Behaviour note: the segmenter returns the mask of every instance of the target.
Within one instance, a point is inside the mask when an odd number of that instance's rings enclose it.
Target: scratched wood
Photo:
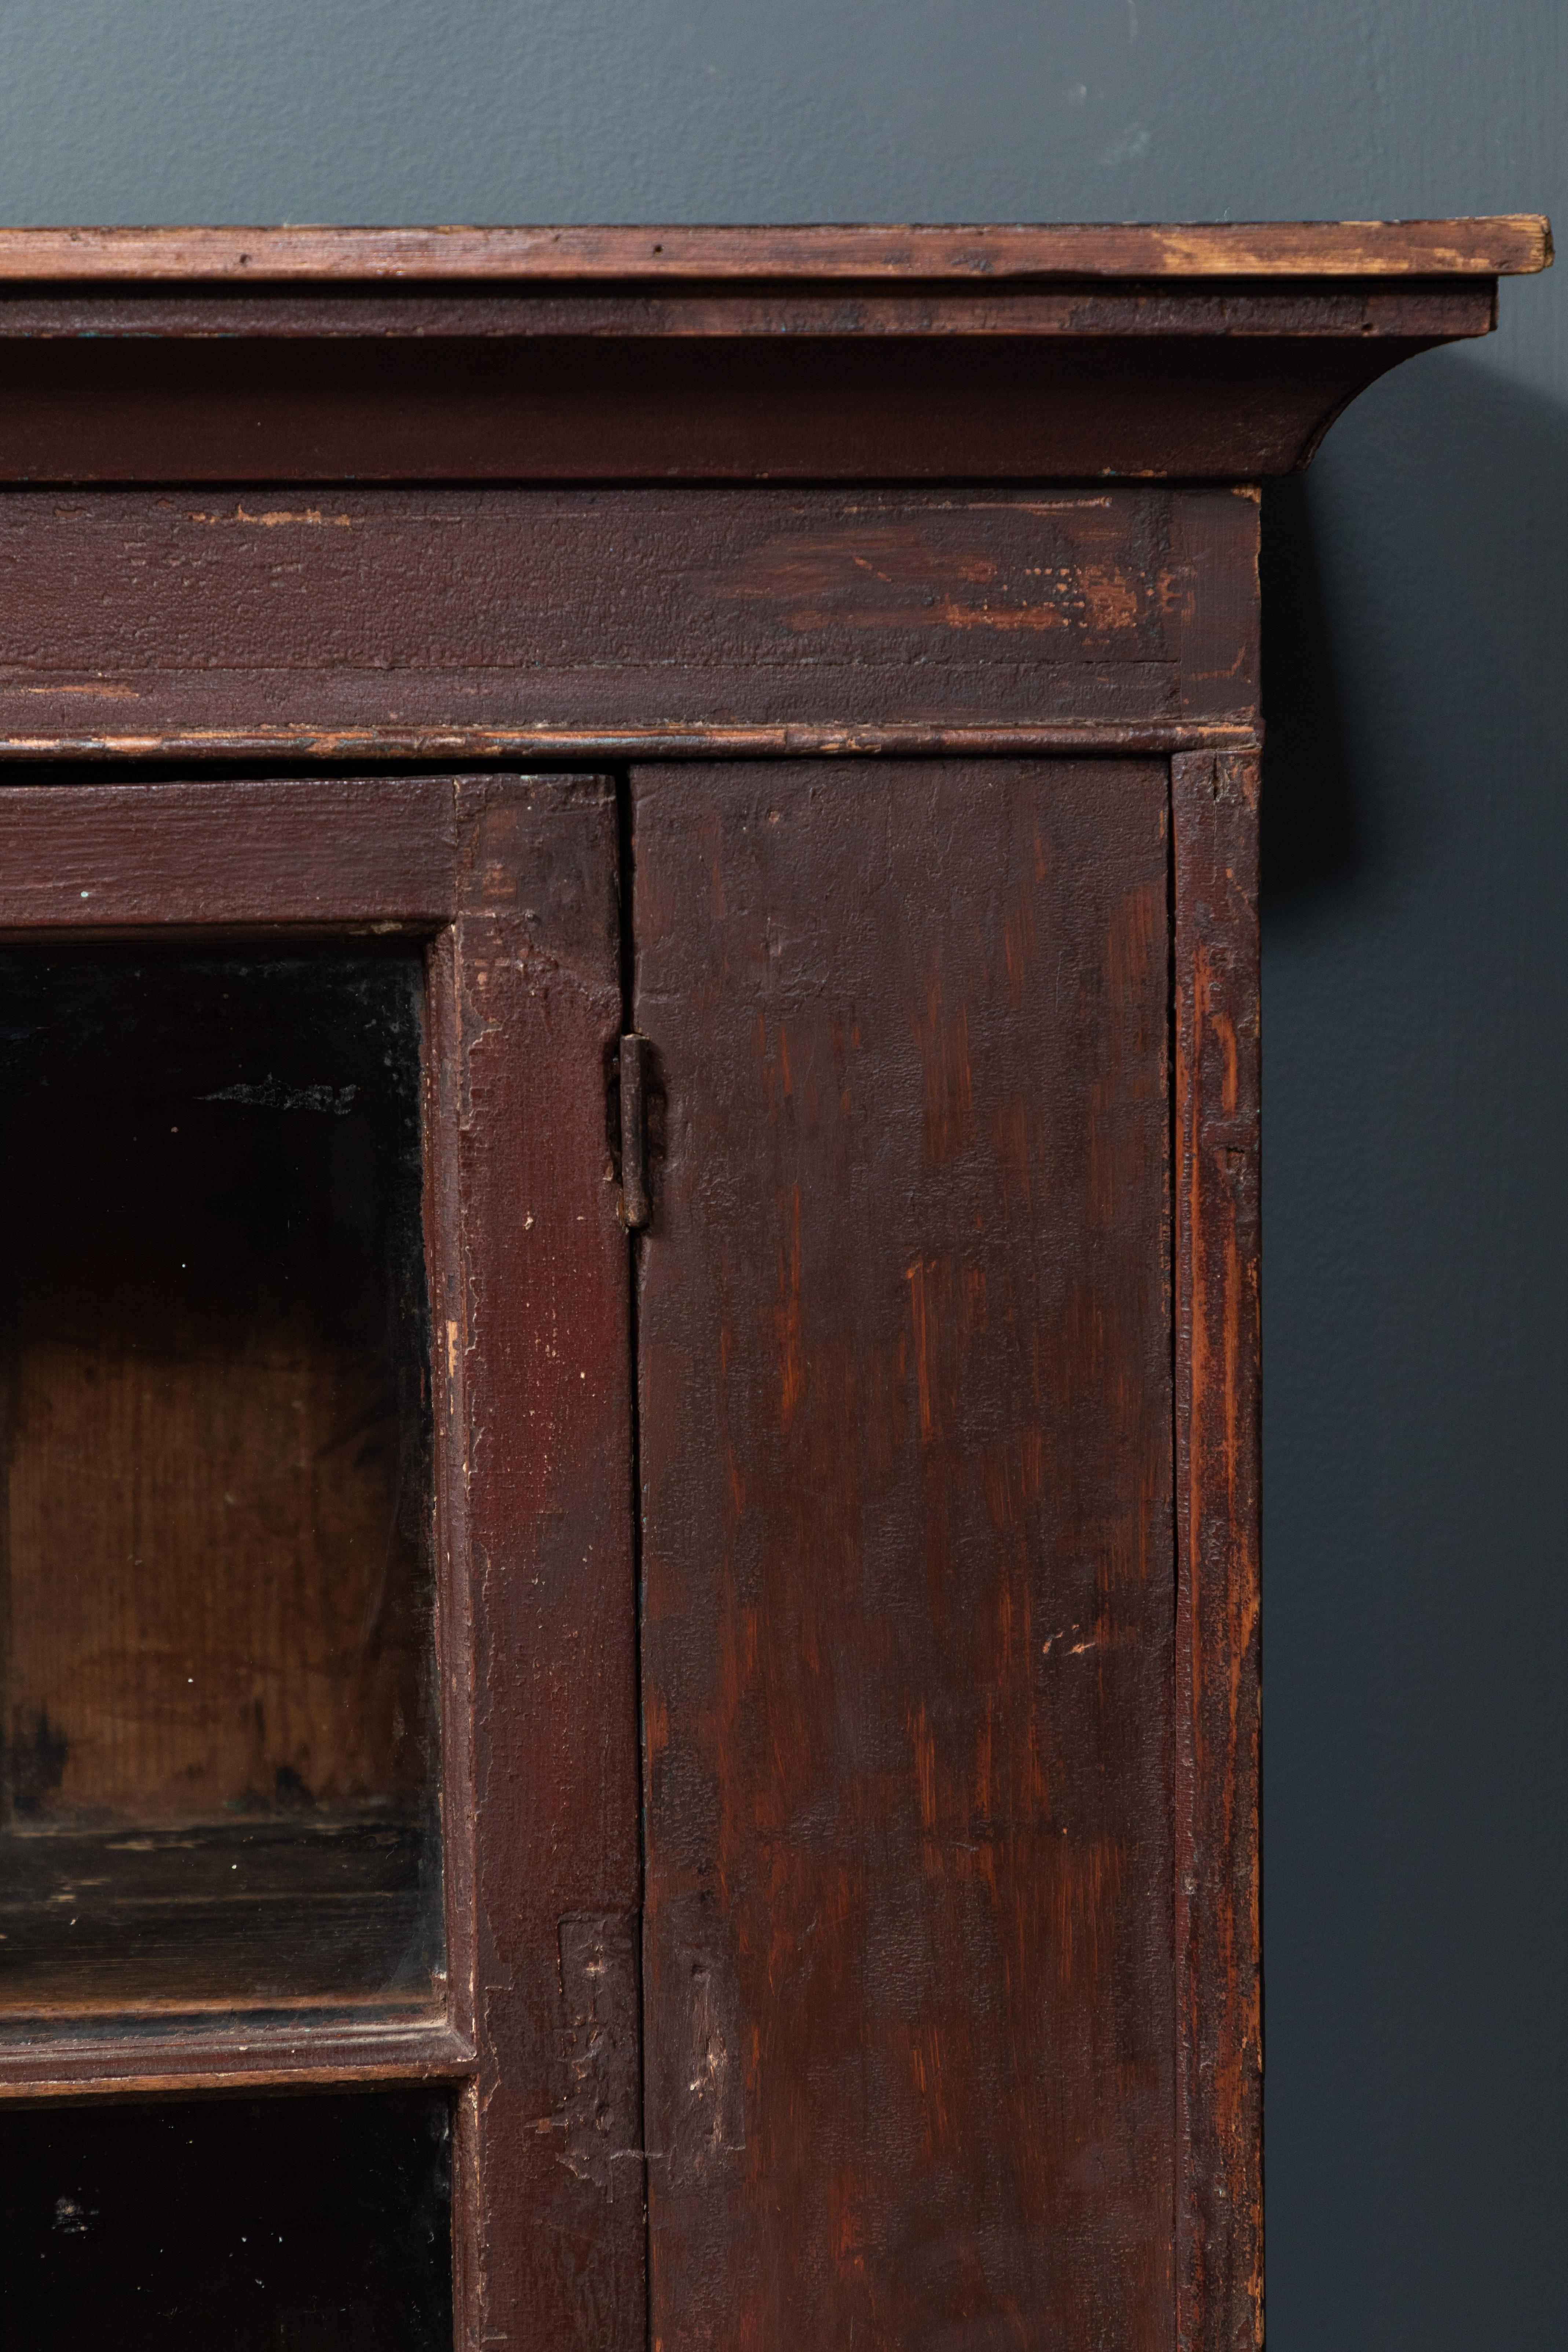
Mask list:
[[[16,493],[0,501],[0,731],[15,751],[300,749],[325,759],[418,748],[424,736],[505,729],[519,746],[531,730],[656,744],[671,730],[936,726],[1249,727],[1257,698],[1256,493],[1111,487],[1023,494],[721,490],[269,492],[262,498],[142,492]],[[338,887],[338,864],[322,861],[317,888]]]
[[[1184,758],[1172,762],[1175,906],[1176,1370],[1180,1578],[1177,1602],[1176,1938],[1179,1987],[1179,2110],[1184,2158],[1177,2215],[1182,2344],[1195,2352],[1250,2352],[1262,2341],[1261,2022],[1258,1821],[1259,1718],[1259,1028],[1257,903],[1258,771],[1256,761]]]
[[[927,279],[1069,276],[1168,277],[1499,274],[1539,271],[1552,259],[1550,229],[1543,216],[1529,214],[1441,220],[1118,225],[518,226],[452,227],[226,226],[16,228],[0,231],[0,280],[259,280],[353,281],[883,278]]]
[[[1061,481],[1099,478],[1253,479],[1301,467],[1345,403],[1387,368],[1434,343],[1491,331],[1499,275],[1542,269],[1552,257],[1546,221],[1517,215],[1467,222],[962,227],[37,230],[0,236],[0,481],[23,484],[437,481]]]
[[[1166,771],[1157,762],[990,762],[635,770],[636,1019],[658,1059],[652,1218],[639,1272],[647,1840],[646,1975],[652,2337],[664,2349],[1005,2342],[1169,2350],[1173,2330],[1174,2038],[1171,1842],[1173,1552],[1168,1188]]]
[[[1543,222],[1047,229],[20,232],[1,236],[0,752],[75,780],[0,795],[0,924],[11,931],[396,927],[428,941],[426,1224],[435,1317],[447,1979],[443,2001],[0,2035],[0,2094],[22,2101],[424,2080],[454,2095],[458,2337],[627,2351],[646,2339],[642,2149],[652,2151],[653,2343],[682,2347],[996,2342],[1247,2352],[1258,2332],[1256,947],[1257,478],[1305,464],[1345,400],[1406,353],[1491,329],[1498,276],[1546,263]],[[841,761],[637,771],[637,1018],[649,1035],[653,1217],[641,1260],[648,1911],[639,1956],[629,1302],[603,1087],[621,1012],[612,799],[598,782],[342,779],[349,764],[822,751]],[[132,785],[133,770],[248,757],[324,765],[321,782]],[[648,1983],[646,2131],[638,2132],[640,1957]]]
[[[336,2084],[351,2086],[430,2082],[459,2086],[473,2077],[476,2060],[471,2040],[441,2022],[396,2013],[375,2015],[305,2008],[279,2016],[219,2014],[194,2032],[188,2017],[162,2027],[140,2017],[134,2033],[118,2033],[101,2020],[79,2035],[51,2033],[47,2040],[0,2039],[0,2103],[35,2104],[47,2099],[204,2095],[246,2088],[278,2089]]]
[[[438,1066],[439,1119],[456,1131],[454,1245],[445,1262],[442,1340],[449,1388],[449,1497],[470,1581],[449,1598],[472,1622],[471,1680],[453,1679],[451,1714],[472,1712],[473,1759],[453,1769],[449,1805],[455,1833],[473,1839],[473,2022],[480,2064],[459,2111],[458,2301],[465,2344],[628,2352],[644,2345],[644,2231],[635,1920],[638,1901],[635,1584],[632,1556],[628,1265],[605,1144],[605,1056],[621,1026],[616,805],[605,780],[477,781],[458,784],[458,915],[437,987],[454,1046]]]
[[[0,482],[240,483],[429,480],[1065,480],[1089,478],[1252,478],[1300,467],[1344,403],[1387,368],[1433,342],[1490,331],[1499,273],[1540,269],[1551,257],[1550,231],[1538,215],[1469,222],[1129,227],[28,231],[0,234]]]

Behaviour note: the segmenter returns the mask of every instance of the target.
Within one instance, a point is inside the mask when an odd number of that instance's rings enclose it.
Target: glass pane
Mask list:
[[[57,2109],[0,2116],[0,2338],[8,2352],[79,2352],[92,2345],[121,2352],[450,2352],[449,2102],[443,2093],[264,2099],[146,2108]]]
[[[0,1516],[0,1655],[5,1731],[0,1833],[0,2007],[14,2013],[377,1996],[427,1988],[439,1958],[427,1324],[420,1213],[421,955],[412,944],[324,951],[37,948],[0,950],[0,1375],[5,1488]]]

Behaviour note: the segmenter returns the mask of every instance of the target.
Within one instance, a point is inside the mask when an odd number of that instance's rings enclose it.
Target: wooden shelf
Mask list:
[[[169,1830],[58,1831],[9,1835],[3,1842],[5,1892],[0,1897],[0,2030],[21,2016],[47,2027],[139,2004],[155,1986],[168,2007],[292,2005],[296,2000],[353,2000],[363,1991],[406,2005],[427,1990],[438,1951],[438,1900],[424,1884],[426,1838],[418,1823],[395,1820],[294,1822],[243,1821]]]

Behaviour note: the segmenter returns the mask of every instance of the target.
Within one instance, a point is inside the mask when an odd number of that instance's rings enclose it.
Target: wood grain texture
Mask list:
[[[1166,771],[1156,762],[994,762],[635,770],[637,1025],[653,1043],[666,1101],[639,1288],[648,1860],[646,1958],[652,2333],[656,2347],[932,2347],[961,2341],[1152,2348],[1172,2344],[1174,2067],[1171,1817],[1173,1552],[1168,1213]]]
[[[936,339],[1154,338],[1165,342],[1214,337],[1408,339],[1489,331],[1497,298],[1493,278],[1366,278],[991,280],[977,284],[858,280],[784,286],[773,280],[720,283],[370,284],[339,288],[280,283],[238,287],[205,282],[21,284],[0,278],[0,341],[13,346],[41,338],[112,340],[122,346],[164,339],[188,346],[220,338],[249,343],[373,341],[386,365],[389,347],[408,341],[574,343],[585,368],[584,342],[623,347],[676,340],[764,340],[775,348],[797,340],[835,344],[895,337],[903,346]],[[115,356],[121,368],[137,356],[123,348]]]
[[[276,491],[262,499],[141,492],[16,493],[0,502],[0,731],[14,751],[311,750],[321,758],[535,741],[562,752],[758,735],[775,751],[808,735],[1058,726],[1172,730],[1257,723],[1257,493],[1139,487],[1021,493],[997,488],[958,493],[749,489]],[[363,786],[387,794],[388,821],[321,855],[332,803],[316,803],[274,903],[345,912],[360,861],[374,889],[400,856],[439,893],[444,847],[395,816],[396,786]],[[100,871],[35,877],[34,894],[100,887],[115,859],[107,835]],[[161,837],[174,845],[180,823],[173,802]]]
[[[6,1276],[5,1654],[8,1804],[4,1969],[8,2065],[49,2078],[76,2011],[137,2027],[227,2011],[428,2011],[441,1984],[439,1857],[424,1844],[434,1813],[427,1526],[416,1429],[394,1430],[393,1394],[427,1389],[417,1225],[418,949],[404,948],[395,991],[405,1097],[389,1130],[364,1126],[364,1104],[387,1097],[391,1033],[371,1036],[395,966],[361,948],[345,1003],[341,967],[312,956],[217,955],[73,958],[109,929],[221,947],[329,920],[371,929],[427,925],[456,896],[451,779],[346,785],[0,793],[0,919],[20,951],[9,957],[7,1034],[18,1060],[7,1114],[6,1231],[27,1238]],[[237,1055],[266,1095],[330,1075],[318,1055],[349,1056],[358,1085],[304,1088],[305,1128],[231,1086]],[[360,1244],[398,1193],[403,1271]],[[395,1372],[383,1347],[395,1293],[400,1342]],[[323,1091],[350,1126],[316,1116]]]
[[[37,1852],[77,1833],[91,1840],[136,1828],[177,1833],[181,1824],[240,1834],[269,1822],[289,1847],[313,1825],[409,1826],[436,1764],[421,1728],[429,1697],[428,1366],[419,1209],[422,961],[418,942],[334,943],[327,952],[118,948],[84,953],[37,938],[0,958],[6,1044],[0,1178],[5,1441],[0,1452],[7,1823],[31,1823]],[[54,800],[67,825],[87,802]]]
[[[88,931],[155,927],[337,926],[390,920],[430,928],[454,911],[456,835],[452,779],[379,779],[99,784],[77,793],[15,786],[0,789],[0,929]]]
[[[1484,275],[1540,271],[1552,257],[1549,226],[1542,215],[1521,215],[1425,221],[1166,225],[1006,225],[954,226],[345,227],[335,226],[26,228],[0,231],[0,280],[303,280],[308,282],[631,278],[1111,277]]]
[[[13,1446],[23,1441],[5,1514],[15,1579],[43,1541],[113,1548],[124,1503],[141,1517],[142,1536],[158,1531],[188,1590],[170,1597],[133,1577],[116,1588],[118,1622],[153,1659],[152,1676],[117,1689],[121,1663],[112,1644],[89,1654],[87,1729],[113,1735],[101,1750],[88,1738],[80,1779],[62,1769],[63,1794],[88,1810],[64,1838],[38,1838],[20,1856],[7,1893],[26,1909],[29,1885],[86,1872],[76,1913],[83,1939],[102,1958],[101,1985],[72,1988],[66,1970],[49,1971],[46,1937],[30,1962],[28,1922],[7,1919],[8,1945],[20,1969],[19,2016],[5,2038],[2,2065],[8,2088],[168,2070],[198,2086],[208,2069],[264,2068],[274,2047],[287,2074],[300,2062],[277,2016],[308,2018],[321,2038],[321,2067],[339,2048],[353,2074],[361,2027],[410,2017],[427,2041],[440,1984],[399,1983],[384,1970],[370,2000],[351,1954],[310,1956],[311,1902],[321,1896],[354,1945],[384,1913],[395,1953],[413,1886],[395,1885],[415,1843],[395,1822],[390,1848],[372,1824],[313,1822],[305,1789],[299,1822],[276,1821],[254,1850],[236,1822],[183,1851],[179,1818],[222,1809],[252,1775],[231,1745],[208,1752],[218,1727],[196,1658],[170,1659],[169,1645],[213,1643],[218,1705],[242,1683],[280,1702],[295,1733],[321,1734],[321,1671],[333,1672],[334,1642],[310,1601],[281,1602],[273,1575],[236,1579],[248,1537],[226,1535],[213,1481],[251,1519],[259,1554],[283,1528],[284,1576],[314,1573],[289,1494],[279,1512],[265,1447],[313,1418],[297,1380],[280,1416],[274,1366],[265,1362],[247,1412],[223,1394],[222,1365],[206,1365],[205,1384],[185,1381],[180,1363],[192,1302],[161,1278],[140,1244],[184,1256],[155,1168],[146,1181],[145,1229],[120,1264],[94,1264],[110,1225],[94,1206],[90,1145],[35,1210],[29,1259],[12,1301],[12,1345],[32,1339],[16,1382]],[[322,927],[427,929],[457,903],[455,788],[451,777],[295,786],[235,784],[0,792],[0,923],[17,945],[37,943],[58,974],[64,943],[92,944],[107,929],[221,945]],[[20,1584],[11,1643],[22,1696],[58,1701],[110,1563],[79,1560],[48,1606],[53,1556],[29,1592]],[[325,1770],[332,1799],[363,1793],[366,1778],[398,1794],[380,1731],[351,1707],[348,1744],[327,1738]],[[266,1985],[230,1982],[223,1998],[200,1974],[204,1935],[231,1920],[267,1947]],[[105,1836],[94,1809],[146,1805],[154,1825],[137,1838],[109,1837],[113,1861],[93,1859]],[[70,2018],[72,2002],[103,2011],[96,2055],[72,2062]],[[104,1412],[131,1445],[131,1468],[119,1480],[100,1476]],[[151,1399],[118,1359],[146,1349],[153,1385],[174,1356],[174,1391]],[[337,1555],[352,1532],[337,1473],[321,1538]],[[215,1180],[219,1218],[236,1211],[235,1170]],[[89,1341],[83,1363],[64,1360],[59,1343],[80,1326]],[[268,1767],[300,1765],[299,1753],[276,1753],[277,1722],[260,1753]],[[213,2011],[251,2012],[214,2047]],[[110,2042],[116,2014],[143,2036],[137,2051]],[[127,1137],[109,1124],[100,1145],[122,1168]],[[110,1112],[139,1122],[135,1091],[123,1102],[109,1085]],[[228,1017],[208,991],[207,1030],[227,1034]],[[188,1066],[198,1046],[194,1013],[177,1045]],[[386,1509],[374,1499],[378,1551],[387,1549]],[[295,959],[293,985],[307,987],[313,961]],[[245,1659],[228,1657],[224,1645],[240,1625]],[[181,1457],[191,1448],[204,1456],[193,1472]],[[143,1307],[173,1323],[149,1328]],[[89,1391],[100,1426],[87,1431]],[[254,2012],[268,2005],[277,2013],[270,2027]],[[74,1237],[50,1222],[76,1218]],[[40,1424],[29,1449],[28,1413]]]
[[[33,230],[0,233],[0,481],[18,483],[675,480],[1041,480],[1113,477],[1252,479],[1300,467],[1347,400],[1404,356],[1493,326],[1498,274],[1542,268],[1552,254],[1546,222],[1525,215],[1471,222],[940,228]]]
[[[406,1810],[416,1801],[418,1763],[404,1727],[418,1722],[419,1661],[429,1621],[408,1622],[418,1580],[397,1517],[395,1431],[388,1431],[385,1364],[374,1353],[326,1355],[309,1314],[275,1325],[251,1357],[229,1358],[202,1345],[201,1323],[47,1330],[79,1303],[47,1281],[58,1265],[57,1227],[37,1283],[23,1257],[12,1294],[23,1322],[6,1371],[7,1730],[9,1793],[38,1820],[135,1825],[202,1822],[269,1804],[279,1778],[300,1809],[362,1813],[374,1802]],[[390,1618],[373,1654],[364,1655],[360,1629]],[[109,1130],[98,1139],[105,1150],[127,1139]],[[56,1747],[40,1771],[35,1750]]]
[[[145,736],[70,736],[0,740],[0,761],[20,765],[46,762],[56,772],[122,764],[132,770],[207,759],[270,761],[285,755],[291,764],[426,761],[501,764],[525,758],[580,765],[640,757],[701,759],[951,755],[1047,757],[1082,752],[1166,755],[1183,750],[1257,751],[1262,739],[1258,722],[1081,722],[1048,720],[1001,726],[916,724],[845,728],[832,725],[604,729],[365,727],[331,730],[181,730]]]
[[[1258,768],[1251,759],[1184,757],[1173,761],[1175,919],[1177,1594],[1176,1901],[1179,2080],[1184,2186],[1177,2210],[1182,2352],[1253,2352],[1262,2340],[1261,2025],[1258,1819],[1259,1788],[1259,1029],[1257,903]]]
[[[439,1068],[440,1121],[456,1135],[456,1246],[446,1261],[438,1339],[447,1373],[451,1527],[471,1577],[451,1595],[472,1622],[470,1678],[453,1704],[473,1714],[471,1779],[450,1785],[448,1821],[473,1839],[473,2018],[480,2066],[458,2109],[458,2302],[465,2344],[631,2352],[644,2338],[644,2201],[637,2105],[635,1920],[639,1896],[627,1254],[605,1150],[605,1056],[621,1027],[616,803],[605,780],[477,781],[458,783],[458,913],[441,992],[456,1020],[455,1049]]]

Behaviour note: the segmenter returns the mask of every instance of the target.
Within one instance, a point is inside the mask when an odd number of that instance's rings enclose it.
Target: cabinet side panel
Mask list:
[[[1168,2352],[1173,2335],[1173,1989],[1171,1919],[1173,1531],[1169,1224],[1167,771],[1152,761],[973,761],[636,771],[637,1021],[658,1052],[653,1224],[641,1250],[639,1372],[645,1536],[647,2093],[653,2341],[667,2352],[1005,2343]]]
[[[458,2261],[466,2345],[629,2352],[644,2344],[644,2215],[638,2134],[637,1735],[626,1242],[617,1222],[605,1139],[605,1053],[620,1024],[614,793],[603,782],[474,782],[458,785],[459,871],[453,982],[460,1037],[455,1102],[460,1251],[437,1339],[461,1448],[459,1512],[470,1564],[476,1924],[472,1996],[479,2072],[459,2115]]]
[[[1184,758],[1172,762],[1175,893],[1175,1003],[1178,1500],[1176,1915],[1184,2181],[1178,2209],[1180,2343],[1186,2352],[1250,2352],[1262,2340],[1261,2073],[1258,1825],[1259,1763],[1259,1370],[1258,951],[1257,913],[1258,765],[1241,759]]]

